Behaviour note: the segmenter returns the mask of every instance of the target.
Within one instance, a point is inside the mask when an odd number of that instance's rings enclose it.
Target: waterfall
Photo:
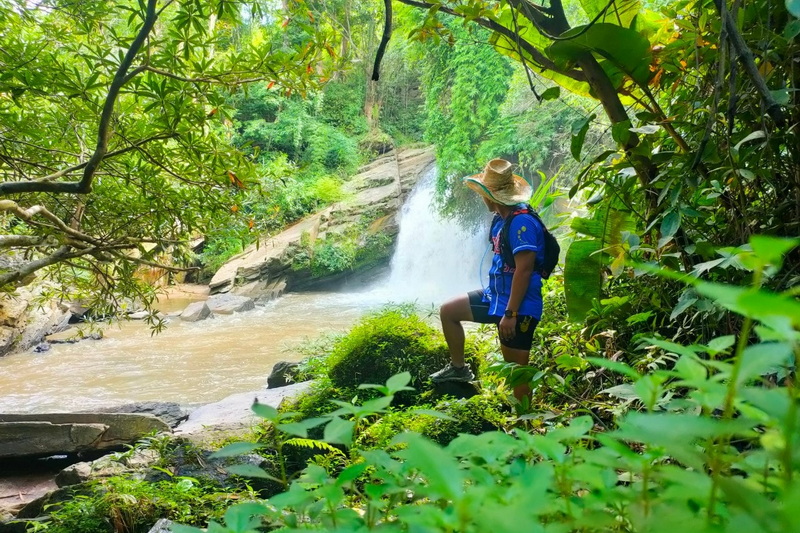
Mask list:
[[[394,301],[416,301],[421,304],[433,303],[439,304],[452,297],[479,288],[488,282],[482,278],[488,269],[489,256],[483,257],[488,248],[487,236],[488,228],[482,227],[477,230],[463,228],[455,220],[442,218],[434,205],[436,167],[432,167],[422,178],[411,192],[402,209],[399,223],[400,229],[396,249],[392,259],[389,279],[384,288]],[[485,265],[481,269],[482,259]]]

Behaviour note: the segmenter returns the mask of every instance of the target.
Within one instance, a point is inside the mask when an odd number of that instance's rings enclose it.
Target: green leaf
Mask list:
[[[737,387],[764,374],[775,373],[781,369],[793,364],[793,355],[792,346],[787,343],[761,343],[747,347],[743,353],[739,374],[737,378]]]
[[[551,100],[555,100],[559,98],[561,92],[560,87],[551,87],[544,91],[541,95],[541,99],[545,101]]]
[[[593,113],[591,116],[574,121],[572,125],[571,153],[575,160],[580,161],[582,148],[591,122],[597,116]]]
[[[779,269],[781,268],[784,255],[789,252],[800,244],[800,239],[796,238],[792,239],[760,235],[753,235],[749,241],[754,253],[763,263],[772,265]]]
[[[258,449],[263,448],[263,444],[248,442],[236,442],[225,446],[221,449],[213,453],[210,457],[215,458],[231,457],[246,454]]]
[[[779,89],[775,90],[771,90],[770,92],[777,104],[782,105],[788,105],[791,101],[791,97],[790,93],[788,89]]]
[[[250,478],[258,478],[267,479],[279,482],[282,481],[259,467],[251,464],[241,464],[239,465],[232,465],[225,468],[229,473],[235,475]]]
[[[593,20],[599,16],[598,22],[617,24],[629,28],[636,18],[640,13],[642,6],[640,0],[616,0],[610,3],[606,0],[580,0],[580,4],[589,19]]]
[[[618,123],[613,124],[611,129],[612,135],[612,139],[620,145],[627,145],[630,140],[631,136],[631,123],[628,119],[626,121]]]
[[[354,464],[349,466],[340,472],[336,479],[336,483],[339,487],[356,479],[364,473],[370,465],[365,462]]]
[[[564,272],[564,288],[567,308],[571,321],[581,322],[592,307],[593,300],[599,300],[601,293],[602,278],[601,271],[603,260],[601,253],[601,242],[593,238],[592,240],[576,240],[571,243],[566,254]]]
[[[601,358],[591,357],[587,357],[586,360],[595,365],[606,368],[613,371],[627,376],[635,380],[641,379],[641,375],[632,368],[626,364]]]
[[[275,427],[279,430],[285,433],[301,437],[306,438],[308,434],[308,429],[319,426],[327,420],[326,418],[312,418],[298,422],[279,424]]]
[[[791,40],[795,38],[796,36],[800,34],[800,20],[793,20],[788,22],[783,34],[784,38]]]
[[[261,525],[261,519],[252,517],[255,515],[262,515],[269,512],[269,508],[262,504],[251,502],[233,505],[224,513],[225,525],[234,533],[247,533],[252,530]]]
[[[718,337],[711,340],[708,344],[709,352],[713,355],[720,353],[732,347],[735,343],[735,335],[725,335],[727,336]]]
[[[353,431],[355,424],[353,421],[341,419],[343,418],[334,417],[325,427],[323,441],[334,444],[342,444],[349,447],[352,443],[353,437]]]
[[[417,470],[428,479],[430,490],[434,499],[443,498],[451,500],[458,500],[463,488],[463,473],[454,457],[435,444],[418,434],[412,433],[402,433],[392,440],[393,444],[403,443],[407,445],[405,449],[398,452],[397,456],[403,459],[409,467]]]
[[[260,417],[275,422],[278,418],[278,412],[276,408],[272,406],[255,401],[252,405],[251,409],[254,413]]]
[[[667,237],[673,237],[676,233],[680,226],[681,220],[680,213],[676,211],[672,211],[666,215],[662,221],[661,230],[662,238]]]
[[[391,394],[401,391],[410,390],[414,389],[406,386],[411,382],[411,376],[410,372],[406,371],[392,376],[386,381],[386,386],[390,393]]]
[[[687,381],[696,381],[698,382],[706,379],[708,375],[706,367],[700,362],[696,356],[690,356],[684,355],[679,358],[674,368],[678,375]]]
[[[595,23],[589,27],[585,26],[576,26],[563,35],[565,39],[554,43],[546,49],[546,53],[562,68],[566,68],[583,54],[589,52],[607,60],[611,65],[631,78],[638,84],[642,86],[647,84],[651,76],[650,67],[652,60],[651,46],[647,38],[631,28],[625,28],[611,23]]]

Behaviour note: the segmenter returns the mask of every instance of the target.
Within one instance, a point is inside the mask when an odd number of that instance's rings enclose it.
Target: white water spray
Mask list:
[[[455,220],[442,218],[434,205],[436,167],[432,167],[421,179],[411,193],[402,208],[397,246],[391,264],[391,273],[385,289],[393,301],[416,301],[421,304],[433,303],[439,304],[448,299],[478,288],[487,283],[482,278],[488,268],[481,268],[481,262],[488,247],[486,227],[477,230],[463,228]]]

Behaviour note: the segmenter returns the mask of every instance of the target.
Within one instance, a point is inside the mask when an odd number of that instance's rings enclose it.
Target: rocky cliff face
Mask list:
[[[424,172],[434,163],[433,150],[419,148],[388,152],[364,167],[344,187],[347,199],[304,219],[281,233],[262,240],[232,259],[217,272],[209,284],[211,293],[230,292],[264,300],[275,298],[286,291],[311,289],[342,280],[388,262],[399,227],[398,213],[405,197]]]

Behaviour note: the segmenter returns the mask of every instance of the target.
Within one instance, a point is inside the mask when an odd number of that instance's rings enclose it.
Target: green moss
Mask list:
[[[366,318],[335,346],[329,360],[329,376],[334,387],[343,388],[353,388],[363,383],[383,383],[394,374],[407,371],[412,375],[411,386],[419,390],[430,375],[449,361],[448,350],[441,333],[422,321],[419,317],[405,309],[399,308],[388,310]]]

